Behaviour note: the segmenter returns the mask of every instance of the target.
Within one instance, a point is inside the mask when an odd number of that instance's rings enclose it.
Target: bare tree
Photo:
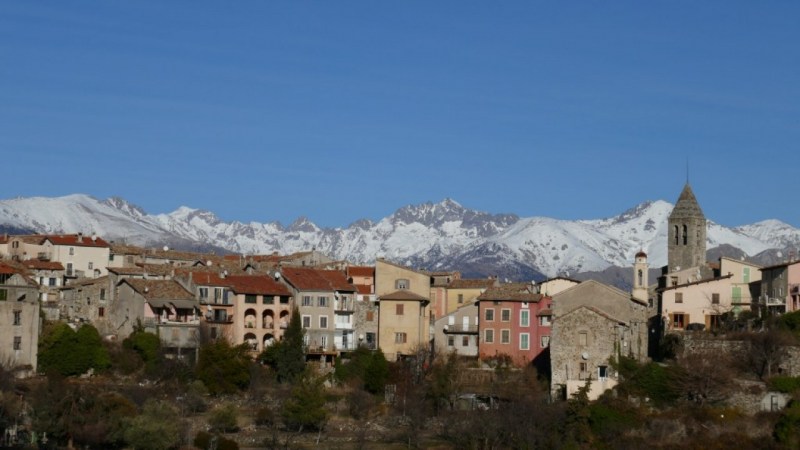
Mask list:
[[[733,375],[731,370],[732,362],[728,355],[708,350],[685,355],[678,360],[680,370],[675,383],[682,394],[690,401],[699,405],[714,404],[727,398],[734,388],[732,383]]]
[[[764,379],[771,377],[773,373],[788,355],[788,346],[794,343],[792,335],[786,331],[774,329],[769,329],[765,331],[750,334],[748,338],[749,344],[749,348],[746,357],[746,361],[750,369],[761,378]]]

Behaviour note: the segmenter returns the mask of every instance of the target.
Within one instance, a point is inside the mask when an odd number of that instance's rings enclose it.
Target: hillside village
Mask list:
[[[626,368],[700,354],[707,363],[740,343],[730,333],[765,332],[768,319],[800,311],[800,261],[791,259],[765,268],[742,259],[722,257],[712,262],[706,260],[706,220],[688,182],[668,219],[668,262],[656,280],[651,280],[647,253],[640,251],[630,263],[630,293],[594,280],[581,281],[563,275],[536,282],[516,282],[494,278],[464,279],[458,271],[425,271],[380,258],[370,267],[333,259],[315,250],[286,255],[218,255],[131,246],[107,241],[101,236],[80,234],[0,235],[0,354],[6,370],[20,380],[37,378],[42,372],[38,356],[46,327],[63,322],[76,330],[91,324],[106,343],[121,343],[136,332],[157,335],[165,358],[195,365],[203,344],[220,340],[242,348],[253,361],[284,340],[295,310],[300,319],[304,360],[320,376],[330,375],[357,352],[380,350],[389,364],[429,368],[451,357],[478,373],[520,373],[534,369],[547,404],[572,404],[576,398],[592,402],[607,398],[608,392],[625,392]],[[791,399],[790,393],[769,388],[763,375],[752,380],[760,387],[746,401],[729,391],[719,403],[751,416],[765,411],[779,414]],[[784,353],[767,359],[764,371],[790,378],[800,376],[800,352],[787,343]],[[489,403],[508,401],[509,394],[489,393],[480,382],[461,386],[454,394],[457,400],[482,398]],[[388,387],[378,396],[389,404],[395,399]],[[504,448],[516,445],[475,446],[471,448]],[[738,404],[724,403],[735,396]],[[647,396],[630,395],[647,402]]]

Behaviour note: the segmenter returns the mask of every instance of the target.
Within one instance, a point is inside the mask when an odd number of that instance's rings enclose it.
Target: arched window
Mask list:
[[[688,241],[688,229],[687,225],[684,224],[682,229],[683,231],[683,245],[687,245]]]
[[[679,233],[679,229],[678,225],[675,225],[674,228],[674,244],[677,245],[679,244],[679,238],[680,234]]]
[[[638,271],[638,286],[640,286],[640,288],[643,284],[643,272],[640,268]]]

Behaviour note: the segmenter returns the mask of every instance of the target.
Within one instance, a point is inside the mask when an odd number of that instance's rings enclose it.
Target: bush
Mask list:
[[[211,448],[212,439],[216,439],[216,444],[215,448],[218,450],[238,450],[239,448],[238,444],[234,441],[218,435],[214,435],[200,430],[193,441],[194,448],[205,449]]]
[[[148,370],[154,370],[159,361],[161,350],[161,342],[157,335],[141,330],[137,330],[123,341],[123,347],[127,349],[135,351],[141,358]]]
[[[250,366],[249,348],[247,344],[232,346],[223,338],[201,347],[198,363],[196,369],[197,378],[202,381],[212,395],[227,394],[232,394],[247,388],[250,382]]]
[[[271,408],[267,406],[263,406],[256,411],[255,420],[255,424],[261,426],[272,426],[274,423],[275,415]]]
[[[43,372],[54,371],[63,376],[72,376],[84,374],[90,369],[99,370],[105,370],[112,364],[108,353],[96,328],[90,325],[83,325],[76,333],[68,324],[60,323],[46,329],[39,346],[39,370]]]
[[[238,431],[239,427],[237,421],[238,412],[236,407],[231,404],[225,404],[214,409],[209,416],[209,424],[212,430],[225,433]]]
[[[784,393],[793,393],[800,390],[800,377],[777,376],[771,378],[767,381],[768,389],[772,391],[776,391]]]

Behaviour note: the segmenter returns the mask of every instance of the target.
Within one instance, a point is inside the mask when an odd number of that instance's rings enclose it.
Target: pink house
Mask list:
[[[484,361],[504,355],[510,357],[513,364],[519,367],[531,364],[545,368],[550,340],[551,306],[551,298],[535,292],[535,287],[525,283],[510,283],[490,288],[477,298],[479,323],[479,358]]]

